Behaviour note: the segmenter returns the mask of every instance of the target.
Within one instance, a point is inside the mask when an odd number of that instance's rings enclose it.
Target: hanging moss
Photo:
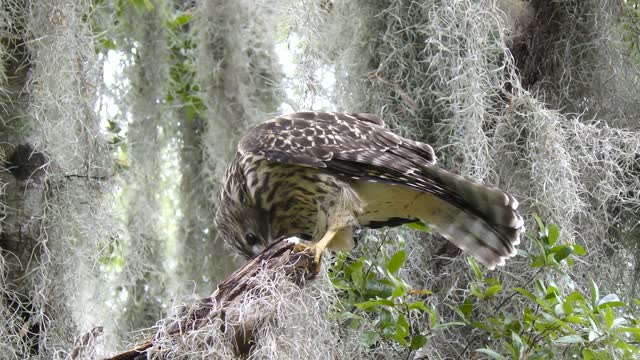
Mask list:
[[[181,123],[184,146],[182,167],[188,172],[183,173],[182,197],[184,205],[192,207],[183,211],[186,238],[182,248],[182,258],[191,264],[186,266],[186,275],[198,283],[207,285],[199,291],[206,291],[212,288],[236,267],[239,262],[235,255],[218,239],[214,228],[210,226],[214,213],[219,181],[234,150],[238,138],[249,125],[268,118],[276,111],[282,98],[278,90],[281,75],[274,51],[275,39],[273,23],[277,22],[277,2],[267,2],[256,4],[252,1],[205,1],[193,9],[194,19],[191,29],[197,46],[193,58],[196,80],[200,90],[196,92],[203,103],[205,110],[191,123]]]
[[[525,89],[541,92],[553,107],[562,108],[565,113],[579,113],[588,119],[596,117],[614,126],[638,128],[635,118],[640,108],[636,100],[640,85],[640,68],[627,37],[637,38],[638,33],[628,33],[624,28],[633,21],[627,14],[628,2],[615,0],[598,0],[578,1],[574,0],[548,1],[530,1],[533,18],[523,30],[522,36],[515,40],[511,49]]]
[[[167,106],[164,100],[168,74],[168,53],[161,4],[157,4],[153,9],[137,9],[130,5],[123,5],[126,13],[122,27],[122,41],[130,45],[132,61],[126,71],[131,83],[128,96],[122,100],[131,117],[128,123],[127,140],[128,166],[124,191],[126,232],[125,237],[124,263],[118,290],[126,300],[120,312],[122,336],[128,338],[128,332],[152,326],[163,313],[163,304],[169,300],[170,275],[165,270],[167,240],[169,236],[167,229],[161,227],[163,193],[166,188],[163,183],[162,174],[167,169],[165,165],[168,142],[173,132]]]
[[[6,358],[26,358],[32,356],[47,358],[62,358],[71,350],[75,337],[93,327],[93,319],[101,317],[107,295],[96,285],[104,280],[95,265],[99,240],[109,236],[111,225],[107,204],[111,177],[111,163],[105,142],[99,134],[99,123],[93,109],[98,70],[93,44],[93,32],[86,20],[90,10],[89,3],[63,0],[26,4],[21,1],[3,2],[0,16],[3,25],[0,30],[2,71],[0,82],[2,169],[0,184],[3,205],[0,241],[0,318],[1,347]],[[88,348],[86,354],[90,355],[94,348]]]

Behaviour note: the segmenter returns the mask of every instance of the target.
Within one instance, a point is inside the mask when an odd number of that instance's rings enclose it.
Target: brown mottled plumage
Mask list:
[[[523,227],[523,221],[517,211],[518,202],[507,193],[448,172],[435,166],[436,158],[432,148],[428,145],[400,137],[384,127],[384,122],[373,114],[351,113],[300,112],[282,116],[253,126],[240,141],[237,153],[226,174],[215,219],[220,236],[247,257],[254,256],[266,245],[281,236],[297,236],[320,242],[319,252],[328,244],[332,248],[348,249],[353,246],[353,230],[357,227],[395,225],[420,220],[490,268],[504,264],[504,260],[514,255]]]

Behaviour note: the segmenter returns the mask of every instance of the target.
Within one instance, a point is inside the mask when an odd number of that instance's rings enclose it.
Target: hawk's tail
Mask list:
[[[446,210],[447,216],[438,218],[443,220],[431,225],[436,231],[491,269],[504,264],[506,260],[516,254],[516,247],[520,242],[520,235],[524,230],[524,222],[517,210],[518,202],[513,196],[497,188],[484,185],[464,177],[450,173],[434,166],[427,166],[424,171],[428,177],[438,183],[444,191],[438,196],[450,205]]]

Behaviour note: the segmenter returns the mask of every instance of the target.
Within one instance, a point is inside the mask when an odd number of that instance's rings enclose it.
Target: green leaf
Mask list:
[[[627,354],[635,353],[637,354],[639,350],[634,346],[630,344],[629,344],[624,341],[620,339],[617,339],[614,344],[617,348],[621,350]]]
[[[146,10],[147,11],[151,11],[155,8],[154,7],[153,3],[149,0],[131,0],[131,2],[135,7],[137,11],[142,12]]]
[[[414,302],[413,302],[408,305],[408,309],[411,311],[412,310],[421,310],[426,312],[428,309],[424,303],[423,301],[416,301]]]
[[[597,285],[591,278],[591,300],[594,312],[596,310],[598,305],[599,299],[599,290]]]
[[[115,43],[112,39],[105,37],[100,37],[99,40],[99,42],[105,49],[110,50],[115,50],[117,47]]]
[[[604,312],[604,316],[605,328],[608,331],[612,328],[615,317],[613,311],[610,307],[606,307]]]
[[[584,320],[590,324],[593,329],[598,329],[598,327],[596,323],[598,320],[595,313],[594,313],[588,303],[580,303],[580,309],[581,308],[583,313],[587,315],[585,318],[583,314],[583,316]]]
[[[616,333],[627,333],[634,334],[640,337],[640,327],[622,327],[615,330]]]
[[[443,329],[446,328],[454,326],[465,326],[469,325],[463,322],[456,321],[454,322],[450,322],[438,324],[434,326],[432,326],[433,330]]]
[[[528,307],[526,307],[523,314],[522,319],[522,320],[525,324],[529,323],[529,324],[534,322],[538,319],[537,318]]]
[[[565,300],[562,304],[562,309],[564,313],[565,316],[569,316],[573,314],[574,306],[574,302],[566,299]]]
[[[550,249],[550,253],[554,253],[554,257],[557,262],[559,262],[563,260],[573,253],[573,247],[569,245],[560,245],[554,247]]]
[[[426,345],[427,341],[427,337],[422,335],[416,335],[411,338],[410,347],[411,350],[417,350],[421,348]]]
[[[531,267],[534,268],[539,268],[544,266],[545,264],[545,257],[541,255],[539,256],[535,256],[534,260],[531,264]]]
[[[490,298],[494,295],[502,290],[502,286],[501,284],[497,284],[492,286],[487,289],[484,295],[485,298]]]
[[[392,274],[398,272],[401,267],[406,259],[406,252],[403,250],[399,250],[401,251],[396,252],[389,260],[387,263],[387,270]]]
[[[612,307],[610,308],[619,307],[624,307],[628,306],[625,302],[619,301],[608,301],[610,302],[602,303],[603,304],[599,305],[599,309],[601,309],[607,307]]]
[[[566,297],[566,300],[574,303],[577,302],[583,304],[586,302],[582,293],[578,292],[579,291],[574,291]]]
[[[391,313],[388,309],[384,308],[379,312],[380,319],[380,323],[382,324],[389,323],[393,323],[393,317]]]
[[[355,305],[361,310],[366,310],[379,306],[394,306],[394,302],[390,300],[386,299],[376,299],[378,300],[366,301]]]
[[[511,355],[511,359],[519,359],[520,357],[519,352],[511,343],[505,342],[503,345],[510,351]]]
[[[474,258],[470,257],[467,257],[467,260],[473,271],[477,279],[482,281],[484,278],[484,277],[480,268]]]
[[[620,326],[628,323],[628,320],[625,318],[617,318],[613,321],[611,329],[615,329],[620,327]]]
[[[582,351],[583,360],[595,360],[597,355],[591,350],[587,348],[584,348]]]
[[[546,294],[545,299],[556,299],[560,293],[557,287],[554,286],[550,284],[547,288],[546,290]]]
[[[522,340],[518,334],[514,332],[512,332],[512,344],[517,355],[518,356],[514,358],[521,358],[521,355],[523,351],[523,345],[524,345]]]
[[[523,295],[527,298],[533,302],[537,301],[536,300],[536,296],[535,296],[530,292],[525,289],[521,288],[514,288],[516,289],[514,290]]]
[[[575,245],[572,245],[574,251],[576,255],[582,256],[586,255],[586,251],[582,246],[574,244]]]
[[[459,308],[460,311],[463,315],[465,319],[470,319],[471,316],[473,311],[473,298],[471,297],[467,297]]]
[[[567,322],[575,324],[579,324],[583,325],[587,323],[586,319],[581,316],[575,315],[569,315],[571,316],[566,316],[565,319]]]
[[[577,335],[569,335],[558,338],[554,341],[557,343],[562,343],[566,344],[577,343],[584,343],[584,339],[581,336]]]
[[[554,254],[551,253],[546,256],[545,261],[547,265],[558,265],[558,263],[555,259],[555,254]]]
[[[551,247],[555,244],[558,239],[559,233],[558,227],[554,224],[549,224],[547,227],[547,231],[548,243]]]
[[[539,228],[539,232],[542,233],[546,232],[545,231],[545,227],[544,224],[541,219],[537,214],[533,214],[535,220]]]
[[[393,298],[397,298],[402,296],[406,294],[406,290],[405,290],[404,286],[398,286],[393,290],[392,295]]]
[[[406,337],[401,337],[397,334],[393,336],[390,336],[390,338],[396,341],[400,346],[405,347],[409,344],[405,338]]]
[[[420,231],[431,233],[431,231],[429,227],[425,224],[421,222],[412,222],[414,223],[409,223],[405,225],[409,227]]]
[[[377,343],[380,337],[380,336],[377,332],[371,331],[366,331],[362,333],[358,339],[358,343],[363,346],[367,348],[371,347]]]
[[[399,344],[404,347],[408,345],[406,338],[409,333],[409,325],[406,319],[401,312],[398,316],[397,321],[395,325],[395,333],[390,333],[387,331],[385,331],[385,337],[395,340]]]
[[[501,360],[507,360],[507,358],[505,356],[501,355],[493,350],[488,348],[483,348],[475,350],[475,352],[481,353],[489,356],[494,359]]]
[[[480,290],[479,286],[475,284],[471,284],[471,289],[470,287],[471,294],[478,298],[483,299],[483,294]]]
[[[179,27],[188,23],[192,20],[193,16],[191,14],[185,13],[183,13],[179,15],[173,20],[173,24],[175,27]]]
[[[608,294],[598,301],[598,308],[609,307],[623,307],[628,305],[620,300],[619,297],[615,294]]]
[[[410,329],[409,330],[409,325],[404,315],[399,313],[398,317],[396,330],[397,332],[397,336],[401,338],[405,338],[409,333]]]

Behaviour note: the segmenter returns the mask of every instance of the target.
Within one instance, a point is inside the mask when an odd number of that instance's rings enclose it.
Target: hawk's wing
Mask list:
[[[267,160],[290,164],[326,168],[342,175],[360,179],[376,180],[406,184],[411,177],[412,169],[426,165],[432,165],[437,162],[433,149],[429,145],[402,138],[385,128],[383,120],[372,114],[355,113],[300,112],[279,117],[259,124],[251,128],[241,140],[238,149],[242,155],[251,154],[264,156]]]
[[[448,172],[435,166],[436,158],[432,148],[428,145],[400,137],[384,127],[384,122],[373,114],[351,113],[300,112],[279,117],[259,124],[250,129],[240,142],[238,149],[241,155],[253,155],[264,156],[267,160],[287,164],[315,167],[326,171],[355,179],[404,185],[420,191],[435,195],[461,211],[454,224],[446,224],[450,229],[442,232],[450,237],[474,236],[474,241],[494,250],[498,256],[495,260],[482,261],[489,266],[497,264],[515,253],[514,245],[519,244],[519,234],[523,228],[523,222],[516,210],[518,204],[515,198],[499,189],[487,186]],[[496,239],[483,241],[482,237]]]
[[[400,184],[437,195],[463,208],[470,208],[466,201],[455,193],[443,188],[434,178],[440,170],[435,167],[436,159],[433,149],[429,145],[400,137],[384,127],[383,120],[372,114],[354,113],[298,112],[279,117],[259,124],[251,128],[240,141],[238,151],[243,155],[253,154],[263,156],[268,160],[288,164],[322,168],[337,174],[357,179]],[[430,168],[433,174],[426,175],[425,171]]]

